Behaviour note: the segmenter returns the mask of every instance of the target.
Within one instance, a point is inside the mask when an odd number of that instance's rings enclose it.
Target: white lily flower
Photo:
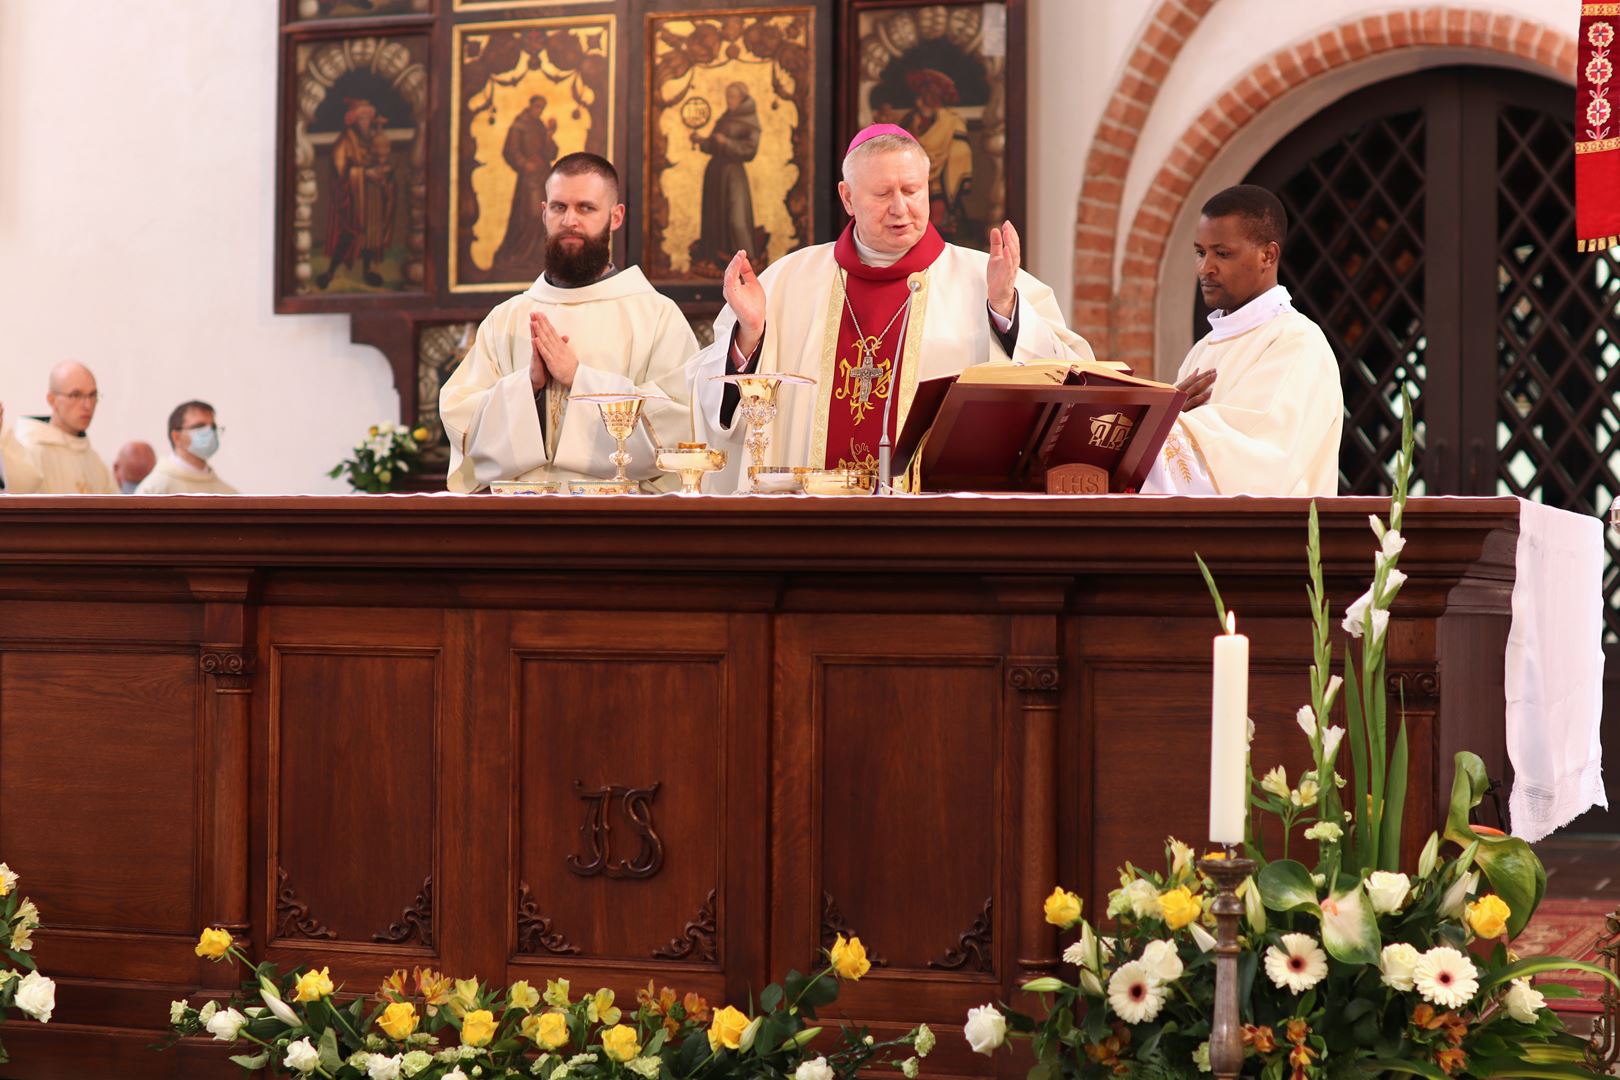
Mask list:
[[[1381,596],[1381,603],[1387,605],[1392,602],[1398,592],[1407,579],[1407,575],[1397,568],[1391,568],[1386,578],[1385,588]]]
[[[1345,728],[1335,725],[1325,729],[1322,734],[1323,757],[1325,762],[1332,763],[1345,733]]]
[[[1346,633],[1355,638],[1360,638],[1366,629],[1367,613],[1373,606],[1373,598],[1370,586],[1368,590],[1360,596],[1347,607],[1342,626]]]
[[[1312,740],[1316,735],[1318,725],[1316,715],[1310,705],[1303,705],[1296,711],[1296,722],[1307,738]]]

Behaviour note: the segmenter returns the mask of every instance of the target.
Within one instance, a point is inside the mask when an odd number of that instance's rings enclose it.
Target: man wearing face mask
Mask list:
[[[87,432],[100,400],[95,376],[82,364],[66,360],[51,370],[46,400],[51,410],[48,416],[22,417],[17,426],[17,439],[27,451],[33,466],[43,479],[37,491],[48,494],[118,494],[118,488],[109,468],[92,447]]]
[[[945,242],[930,222],[930,157],[909,131],[881,123],[861,131],[846,150],[838,192],[852,220],[836,242],[800,249],[781,258],[756,277],[748,254],[738,251],[723,278],[726,307],[715,322],[714,343],[692,361],[693,407],[698,437],[733,450],[726,477],[733,478],[744,455],[736,389],[713,379],[723,373],[786,372],[814,376],[818,384],[783,386],[766,465],[875,469],[885,432],[892,446],[903,426],[919,381],[961,373],[966,367],[995,359],[1092,361],[1093,353],[1082,337],[1068,330],[1051,289],[1021,269],[1020,240],[1010,221],[991,230],[989,254]]]
[[[440,415],[450,443],[448,490],[468,493],[502,480],[535,481],[613,478],[615,441],[608,436],[595,405],[569,406],[572,395],[640,392],[648,395],[640,424],[628,441],[631,478],[667,488],[675,479],[658,474],[649,426],[661,446],[690,438],[691,423],[684,363],[698,348],[694,334],[676,304],[654,290],[637,267],[612,266],[612,233],[622,227],[625,212],[616,171],[604,157],[578,152],[557,160],[546,182],[545,222],[547,235],[544,272],[527,291],[496,306],[480,325],[473,347],[440,392]]]
[[[194,493],[217,494],[236,494],[237,490],[222,480],[209,464],[209,460],[219,449],[220,432],[213,407],[202,401],[187,401],[174,409],[168,420],[168,432],[172,453],[160,462],[135,490],[137,495],[161,495]]]

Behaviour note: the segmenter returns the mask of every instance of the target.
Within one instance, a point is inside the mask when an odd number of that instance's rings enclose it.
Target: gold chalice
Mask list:
[[[655,464],[661,471],[678,473],[682,481],[682,494],[699,494],[704,474],[723,469],[727,460],[725,451],[709,447],[703,442],[681,442],[674,449],[660,448],[655,456]]]
[[[748,473],[750,490],[757,472],[764,467],[769,438],[766,428],[776,418],[778,393],[782,385],[815,385],[816,379],[801,374],[772,372],[753,374],[730,374],[712,377],[719,381],[736,385],[741,395],[739,410],[749,430],[743,442],[751,457]]]
[[[610,436],[616,441],[617,447],[610,459],[616,467],[616,474],[609,483],[623,486],[628,490],[634,490],[634,483],[627,477],[626,470],[632,459],[626,448],[626,443],[642,416],[642,408],[649,395],[638,393],[606,393],[596,394],[570,395],[570,402],[580,402],[597,405],[603,425]]]

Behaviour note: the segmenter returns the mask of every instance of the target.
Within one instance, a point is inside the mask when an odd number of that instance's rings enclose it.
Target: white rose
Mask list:
[[[48,1023],[55,1005],[55,982],[36,971],[32,971],[20,981],[15,994],[14,1003],[17,1008],[42,1023]]]
[[[206,1030],[212,1034],[216,1041],[234,1042],[240,1030],[247,1022],[247,1018],[235,1008],[228,1008],[215,1014],[206,1025]]]
[[[307,1075],[315,1069],[319,1061],[319,1053],[308,1037],[289,1044],[286,1048],[286,1054],[282,1064],[286,1068]]]
[[[1157,916],[1160,912],[1161,908],[1158,890],[1153,883],[1138,877],[1125,886],[1124,893],[1133,914],[1138,920]]]
[[[373,1054],[367,1062],[367,1074],[368,1080],[399,1080],[403,1060],[402,1055],[397,1054],[390,1057],[385,1057],[380,1054]]]
[[[964,1027],[964,1034],[973,1052],[989,1056],[1006,1041],[1006,1019],[994,1005],[989,1004],[969,1009],[967,1022]]]
[[[1405,901],[1410,890],[1410,882],[1406,874],[1383,871],[1374,871],[1367,879],[1366,886],[1374,911],[1378,914],[1389,914],[1398,911]]]
[[[1410,992],[1414,987],[1415,967],[1421,955],[1415,947],[1406,943],[1397,943],[1385,947],[1382,951],[1379,964],[1383,983],[1391,988],[1401,992]]]
[[[1145,948],[1140,962],[1151,977],[1163,984],[1172,983],[1182,976],[1184,968],[1173,942],[1166,940],[1156,940],[1148,944]]]
[[[1512,980],[1510,988],[1504,998],[1504,1004],[1510,1016],[1516,1021],[1527,1024],[1536,1022],[1538,1013],[1545,1007],[1545,999],[1543,994],[1532,987],[1528,978]]]

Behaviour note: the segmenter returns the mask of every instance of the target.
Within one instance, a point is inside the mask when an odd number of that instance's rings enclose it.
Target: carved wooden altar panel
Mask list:
[[[902,1001],[917,1020],[953,1026],[968,1007],[996,997],[1014,963],[1017,858],[1011,848],[1018,805],[1012,727],[1006,702],[1007,619],[997,617],[818,614],[778,618],[772,880],[777,919],[772,933],[772,971],[812,967],[837,934],[858,934],[868,947],[874,970],[840,995],[840,1015],[862,1018],[894,1016]],[[933,1066],[953,1071],[966,1065],[965,1049],[944,1038]]]
[[[621,985],[626,969],[714,997],[763,985],[761,936],[765,821],[742,807],[755,805],[765,786],[765,640],[747,616],[606,611],[551,611],[481,619],[478,636],[485,685],[512,687],[506,737],[511,748],[510,788],[499,801],[510,803],[513,856],[505,907],[512,978],[568,975],[581,985]]]
[[[274,945],[318,952],[331,945],[383,945],[430,954],[434,946],[433,902],[437,825],[440,658],[432,630],[439,618],[430,616],[426,630],[394,613],[302,611],[270,619],[269,814],[274,823],[264,870],[269,888],[267,938]]]
[[[188,934],[196,921],[196,833],[190,828],[196,801],[197,665],[194,654],[110,652],[12,651],[0,666],[0,788],[5,794],[5,811],[0,817],[0,850],[55,930]],[[126,747],[132,743],[151,748],[155,759],[132,786]],[[73,860],[59,857],[65,836],[72,836]],[[173,823],[177,827],[153,828],[153,822]]]

